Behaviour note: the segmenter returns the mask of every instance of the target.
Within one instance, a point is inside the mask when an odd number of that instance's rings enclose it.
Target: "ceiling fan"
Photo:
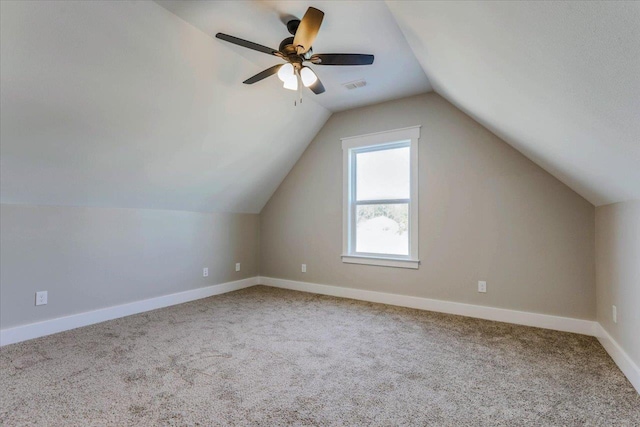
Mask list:
[[[284,82],[284,88],[292,90],[300,90],[302,85],[307,87],[316,94],[325,93],[325,88],[312,69],[302,64],[309,62],[318,65],[349,66],[358,65],[371,65],[374,61],[374,55],[364,54],[313,54],[312,45],[318,33],[324,16],[323,12],[310,6],[301,20],[294,19],[287,22],[287,28],[292,37],[285,38],[281,43],[278,50],[222,33],[217,33],[216,37],[222,40],[283,59],[286,63],[273,66],[251,77],[242,83],[247,84],[253,84],[275,74]]]

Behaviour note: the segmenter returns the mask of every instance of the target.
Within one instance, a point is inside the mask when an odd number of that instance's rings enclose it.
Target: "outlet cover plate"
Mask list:
[[[35,305],[37,306],[42,305],[46,305],[48,302],[48,292],[46,291],[38,291],[40,292],[36,292],[36,296]]]
[[[478,281],[478,292],[481,293],[486,293],[487,291],[487,285],[486,281]]]

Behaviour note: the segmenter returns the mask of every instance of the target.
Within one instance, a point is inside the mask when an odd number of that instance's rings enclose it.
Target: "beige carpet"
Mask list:
[[[489,426],[493,425],[640,426],[640,397],[595,339],[591,337],[354,301],[262,287],[248,289],[0,348],[0,426],[38,425],[42,426],[169,425],[183,426],[242,425],[378,425]]]

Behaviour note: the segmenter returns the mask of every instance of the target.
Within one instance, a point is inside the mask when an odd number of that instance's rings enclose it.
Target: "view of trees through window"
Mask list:
[[[397,224],[397,234],[402,234],[408,231],[408,210],[406,204],[392,204],[386,205],[381,204],[377,205],[360,205],[357,211],[357,223],[358,225],[362,224],[368,220],[378,217],[385,217],[393,221]]]
[[[357,153],[356,162],[356,185],[355,192],[357,196],[356,217],[356,252],[381,254],[408,255],[409,251],[409,239],[408,235],[409,221],[410,167],[410,148],[406,146],[389,148],[382,148],[378,150],[369,150]]]
[[[357,205],[356,236],[356,251],[364,253],[374,253],[404,255],[408,255],[409,248],[408,229],[408,204],[405,203],[401,204],[389,204]]]

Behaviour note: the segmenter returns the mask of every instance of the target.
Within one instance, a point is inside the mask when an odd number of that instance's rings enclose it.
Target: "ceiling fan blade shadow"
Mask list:
[[[374,55],[366,54],[343,54],[340,53],[336,54],[316,54],[311,57],[310,61],[317,65],[351,66],[358,65],[371,65],[374,61]]]
[[[296,46],[298,54],[306,53],[311,47],[319,31],[324,16],[324,12],[309,6],[299,25],[294,38],[294,46]]]
[[[318,78],[315,83],[314,83],[308,88],[312,91],[317,95],[318,95],[325,92],[325,88],[319,78]]]
[[[242,39],[229,35],[222,33],[217,33],[215,37],[224,41],[244,47],[250,49],[261,52],[271,55],[280,56],[281,58],[282,54],[279,51],[259,44]]]
[[[277,73],[279,70],[284,64],[278,64],[276,65],[264,70],[261,72],[251,77],[243,82],[245,84],[253,84],[266,78]]]

